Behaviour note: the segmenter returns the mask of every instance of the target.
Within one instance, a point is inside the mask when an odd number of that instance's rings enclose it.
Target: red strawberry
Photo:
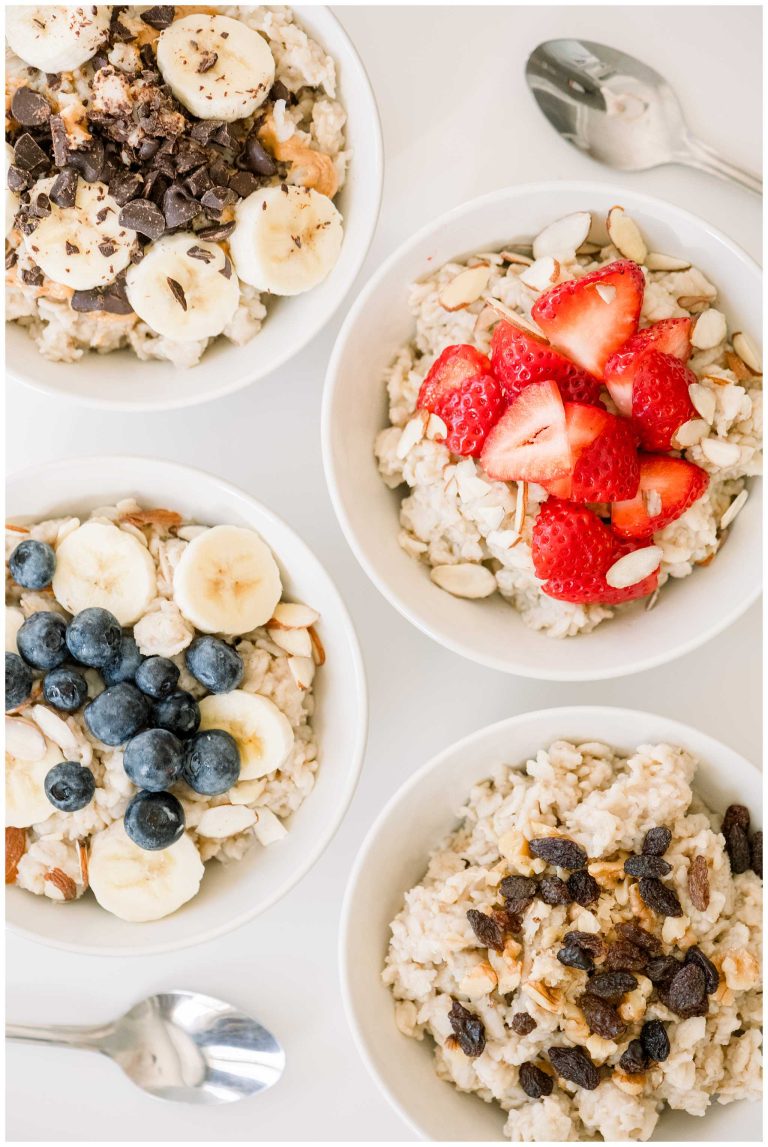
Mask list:
[[[636,428],[643,448],[650,451],[665,451],[671,449],[673,436],[679,427],[686,421],[699,418],[689,396],[689,386],[697,381],[696,376],[683,362],[671,355],[651,349],[643,355],[635,368],[632,391],[632,420]]]
[[[611,530],[597,515],[587,508],[571,502],[550,498],[542,506],[534,524],[532,540],[532,555],[535,573],[540,579],[571,577],[594,573],[604,574],[614,560],[615,540]]]
[[[612,525],[616,533],[622,537],[636,539],[648,539],[656,532],[678,518],[696,501],[705,494],[710,479],[704,470],[682,458],[640,454],[640,480],[638,494],[632,500],[616,501],[612,507]],[[651,515],[648,509],[658,509],[659,513]]]
[[[555,382],[547,381],[528,385],[507,409],[489,433],[481,454],[481,465],[490,478],[505,480],[545,481],[568,474],[570,467],[570,451],[566,432],[565,413],[561,396]]]
[[[506,321],[501,321],[495,327],[491,343],[490,356],[493,373],[500,383],[504,397],[509,402],[513,401],[524,387],[534,382],[552,380],[556,382],[564,400],[594,403],[599,400],[600,383],[550,346],[544,339],[531,332],[527,332]]]
[[[493,376],[485,374],[471,379],[449,393],[438,403],[437,412],[444,421],[448,429],[446,444],[453,453],[466,456],[479,455],[488,433],[498,418],[503,406],[501,388]]]
[[[597,603],[607,605],[618,605],[644,597],[652,593],[658,586],[659,571],[657,570],[643,580],[631,586],[621,589],[609,587],[603,575],[592,574],[581,577],[549,579],[542,587],[544,593],[556,599],[574,604]]]
[[[634,433],[629,422],[607,412],[603,407],[578,403],[565,403],[567,433],[571,451],[572,470],[570,475],[544,484],[550,494],[577,502],[605,502],[633,497],[638,488],[639,468]]]
[[[632,412],[632,387],[634,372],[640,357],[644,352],[651,349],[671,355],[685,363],[689,359],[691,351],[690,337],[693,320],[689,317],[660,320],[633,335],[606,363],[604,375],[605,383],[620,413],[628,418]]]
[[[628,260],[618,260],[579,279],[562,283],[541,294],[532,308],[532,316],[552,344],[585,370],[601,380],[606,362],[637,330],[643,297],[645,280],[637,264]]]
[[[451,391],[459,387],[468,380],[491,372],[491,365],[487,357],[467,343],[447,347],[434,362],[423,382],[418,395],[417,406],[435,412],[440,401]]]

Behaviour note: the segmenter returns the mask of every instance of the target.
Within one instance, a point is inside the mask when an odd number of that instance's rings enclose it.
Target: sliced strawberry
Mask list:
[[[450,391],[438,403],[436,411],[446,424],[448,431],[445,443],[453,453],[465,456],[479,455],[488,433],[497,420],[504,405],[501,389],[496,379],[491,374],[484,374],[465,382],[459,387]]]
[[[607,361],[603,379],[621,415],[629,417],[632,412],[632,388],[634,373],[641,355],[651,349],[673,356],[683,362],[687,362],[691,353],[690,337],[693,320],[689,317],[662,320],[636,333]]]
[[[613,562],[616,545],[612,531],[596,514],[584,506],[550,497],[542,506],[534,523],[532,541],[532,555],[535,573],[540,579],[579,577],[593,573],[604,574]]]
[[[489,433],[481,454],[481,465],[490,478],[505,480],[522,480],[541,482],[566,475],[570,469],[570,452],[566,430],[565,413],[559,390],[553,381],[530,384],[507,409]]]
[[[634,499],[615,502],[612,507],[612,524],[615,532],[623,538],[646,539],[678,518],[706,492],[709,482],[708,474],[696,465],[684,459],[659,455],[641,454],[639,491]]]
[[[570,475],[543,484],[550,494],[577,502],[606,502],[633,497],[638,488],[639,470],[634,432],[629,422],[607,412],[603,407],[578,403],[565,403],[566,425],[571,452],[572,471]]]
[[[532,316],[552,344],[585,370],[601,380],[606,362],[637,330],[646,280],[637,264],[628,260],[618,260],[579,279],[562,283],[541,294],[532,308]]]
[[[556,599],[574,604],[585,604],[592,603],[608,605],[618,605],[644,597],[652,593],[658,586],[659,571],[657,570],[643,580],[631,586],[621,589],[609,587],[603,575],[592,574],[577,578],[553,578],[543,584],[543,592]]]
[[[565,401],[598,402],[601,388],[599,382],[549,345],[546,340],[531,332],[524,331],[508,322],[502,321],[495,326],[491,343],[490,356],[492,369],[502,388],[504,396],[508,402],[513,401],[525,387],[535,382],[551,380],[556,382]]]
[[[435,412],[439,403],[449,393],[470,379],[491,373],[491,365],[488,358],[471,345],[460,344],[447,347],[434,362],[423,382],[418,395],[417,406]]]
[[[696,375],[682,362],[673,356],[654,350],[644,353],[635,367],[632,390],[632,420],[637,430],[641,446],[648,451],[665,451],[672,448],[672,440],[679,427],[687,421],[699,417],[689,396],[689,386],[697,381]]]

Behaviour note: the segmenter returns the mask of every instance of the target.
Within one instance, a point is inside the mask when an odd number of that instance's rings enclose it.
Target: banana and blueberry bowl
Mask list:
[[[312,679],[325,654],[315,627],[319,614],[307,605],[283,599],[282,578],[271,550],[253,529],[232,525],[196,526],[171,509],[146,509],[127,499],[82,518],[66,517],[7,528],[6,617],[6,882],[56,901],[75,901],[90,889],[101,907],[127,921],[146,921],[164,918],[197,894],[207,860],[238,861],[253,845],[268,846],[286,837],[288,820],[313,788],[317,766]]]

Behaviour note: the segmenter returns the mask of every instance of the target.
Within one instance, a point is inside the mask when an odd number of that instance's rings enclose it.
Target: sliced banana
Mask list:
[[[220,334],[233,317],[239,304],[240,292],[238,280],[222,247],[215,243],[200,240],[191,231],[163,237],[151,245],[140,262],[129,269],[126,278],[126,291],[130,304],[138,316],[159,334],[176,341],[195,341]]]
[[[55,811],[45,795],[44,786],[45,777],[52,767],[63,760],[60,749],[44,738],[44,743],[41,756],[35,749],[35,759],[27,759],[21,756],[14,756],[9,748],[6,752],[6,778],[5,783],[6,823],[9,827],[26,828],[44,821]]]
[[[236,226],[230,238],[230,248],[239,278],[259,289],[286,296],[299,294],[314,287],[328,275],[338,259],[343,239],[342,216],[328,197],[312,189],[283,184],[257,190],[238,204],[235,210]]]
[[[6,38],[10,47],[27,65],[47,73],[57,73],[74,70],[91,58],[106,39],[110,24],[111,6],[70,7],[66,6],[20,6],[7,7],[5,24]]]
[[[136,247],[136,232],[120,226],[119,217],[121,208],[102,182],[89,183],[82,179],[78,181],[75,205],[69,208],[61,208],[51,202],[49,214],[41,218],[33,232],[24,235],[25,248],[30,257],[52,281],[78,290],[85,290],[110,284],[130,263],[131,255]],[[39,180],[31,194],[48,193],[56,179]]]
[[[234,690],[228,693],[206,696],[199,702],[201,730],[222,729],[230,734],[237,742],[241,757],[240,781],[255,779],[272,773],[284,763],[293,748],[294,736],[290,723],[280,709],[266,697],[241,690]]]
[[[7,238],[14,226],[15,216],[19,207],[19,199],[18,195],[8,189],[8,170],[15,158],[13,149],[6,141],[5,148],[5,153],[6,157],[4,182],[5,196],[5,234]]]
[[[179,101],[198,118],[223,120],[229,122],[250,116],[262,104],[274,83],[275,63],[266,40],[257,32],[240,21],[221,15],[194,14],[176,20],[162,32],[157,43],[157,63],[165,81]]]
[[[155,564],[146,547],[133,535],[109,523],[90,521],[77,528],[62,541],[56,551],[56,566],[52,586],[56,600],[68,611],[75,614],[86,608],[98,606],[109,610],[123,626],[132,625],[142,617],[157,593]]]
[[[271,618],[282,593],[280,573],[270,549],[254,531],[243,527],[220,525],[207,530],[188,544],[175,569],[173,585],[174,600],[183,615],[202,632],[235,635],[248,633]]]
[[[90,886],[100,906],[125,921],[142,922],[160,919],[172,913],[197,894],[204,872],[204,867],[198,851],[190,836],[186,833],[166,849],[154,851],[141,849],[128,838],[121,820],[115,822],[107,829],[92,837],[89,861],[89,878]]]

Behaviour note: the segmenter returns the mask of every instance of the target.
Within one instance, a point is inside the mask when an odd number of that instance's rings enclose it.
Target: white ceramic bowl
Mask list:
[[[57,462],[11,476],[8,487],[7,510],[10,520],[40,519],[110,504],[120,497],[133,496],[147,505],[172,508],[203,524],[229,523],[254,528],[274,550],[287,595],[310,603],[322,614],[318,627],[328,657],[315,681],[316,707],[314,725],[318,738],[320,763],[315,788],[291,819],[287,837],[265,849],[255,848],[241,860],[227,865],[208,863],[199,894],[169,918],[141,924],[124,922],[100,908],[91,895],[65,907],[11,886],[7,893],[7,919],[12,929],[30,939],[83,953],[131,955],[167,951],[207,940],[241,925],[274,904],[311,868],[333,836],[352,797],[362,763],[367,726],[367,700],[364,670],[355,631],[338,591],[317,558],[282,520],[242,491],[201,471],[162,461],[138,457],[104,457]]]
[[[315,289],[297,297],[271,300],[263,328],[251,342],[239,348],[221,337],[208,349],[199,365],[186,370],[157,360],[142,363],[128,350],[106,355],[88,354],[73,364],[50,362],[39,355],[26,332],[15,324],[6,325],[6,368],[13,377],[39,390],[94,406],[118,410],[142,411],[180,408],[225,396],[274,371],[301,350],[330,320],[357,276],[373,236],[380,206],[383,172],[383,154],[380,123],[375,98],[361,60],[339,20],[325,6],[295,6],[298,20],[337,62],[339,83],[338,95],[347,112],[347,144],[352,153],[347,182],[336,201],[344,219],[345,236],[339,260],[328,278]]]
[[[474,783],[489,775],[496,764],[520,764],[555,739],[598,740],[628,751],[643,743],[664,741],[685,746],[700,759],[694,788],[714,810],[724,810],[733,800],[747,805],[760,828],[761,776],[752,764],[719,742],[679,722],[637,711],[600,707],[574,707],[543,710],[505,720],[480,730],[444,750],[415,773],[390,800],[367,835],[351,875],[343,906],[340,945],[341,979],[347,1013],[362,1058],[392,1104],[418,1135],[438,1141],[503,1141],[504,1114],[499,1107],[462,1093],[435,1075],[430,1038],[420,1042],[403,1036],[395,1026],[392,995],[381,981],[391,921],[402,906],[404,893],[423,877],[429,854],[457,824],[457,815]],[[737,1103],[725,1107],[711,1106],[703,1120],[677,1112],[664,1112],[654,1138],[667,1140],[726,1141],[760,1140],[760,1105]]]
[[[728,544],[709,567],[665,588],[656,609],[646,614],[643,602],[580,638],[557,641],[531,630],[498,594],[481,602],[457,599],[432,584],[426,566],[405,554],[397,542],[401,490],[389,491],[379,476],[374,456],[375,435],[387,424],[386,392],[382,380],[399,347],[413,336],[414,322],[408,308],[409,285],[449,260],[534,235],[548,222],[576,210],[588,209],[603,217],[614,203],[623,203],[655,250],[685,255],[718,285],[721,304],[732,322],[758,339],[761,331],[761,277],[757,265],[738,247],[703,220],[659,200],[607,185],[563,182],[509,188],[467,203],[426,227],[396,251],[367,284],[347,316],[329,364],[324,398],[322,434],[326,473],[337,516],[356,557],[381,592],[408,620],[444,646],[487,666],[523,676],[557,680],[592,680],[640,671],[686,653],[728,626],[756,599],[760,591],[760,483],[732,530]]]

